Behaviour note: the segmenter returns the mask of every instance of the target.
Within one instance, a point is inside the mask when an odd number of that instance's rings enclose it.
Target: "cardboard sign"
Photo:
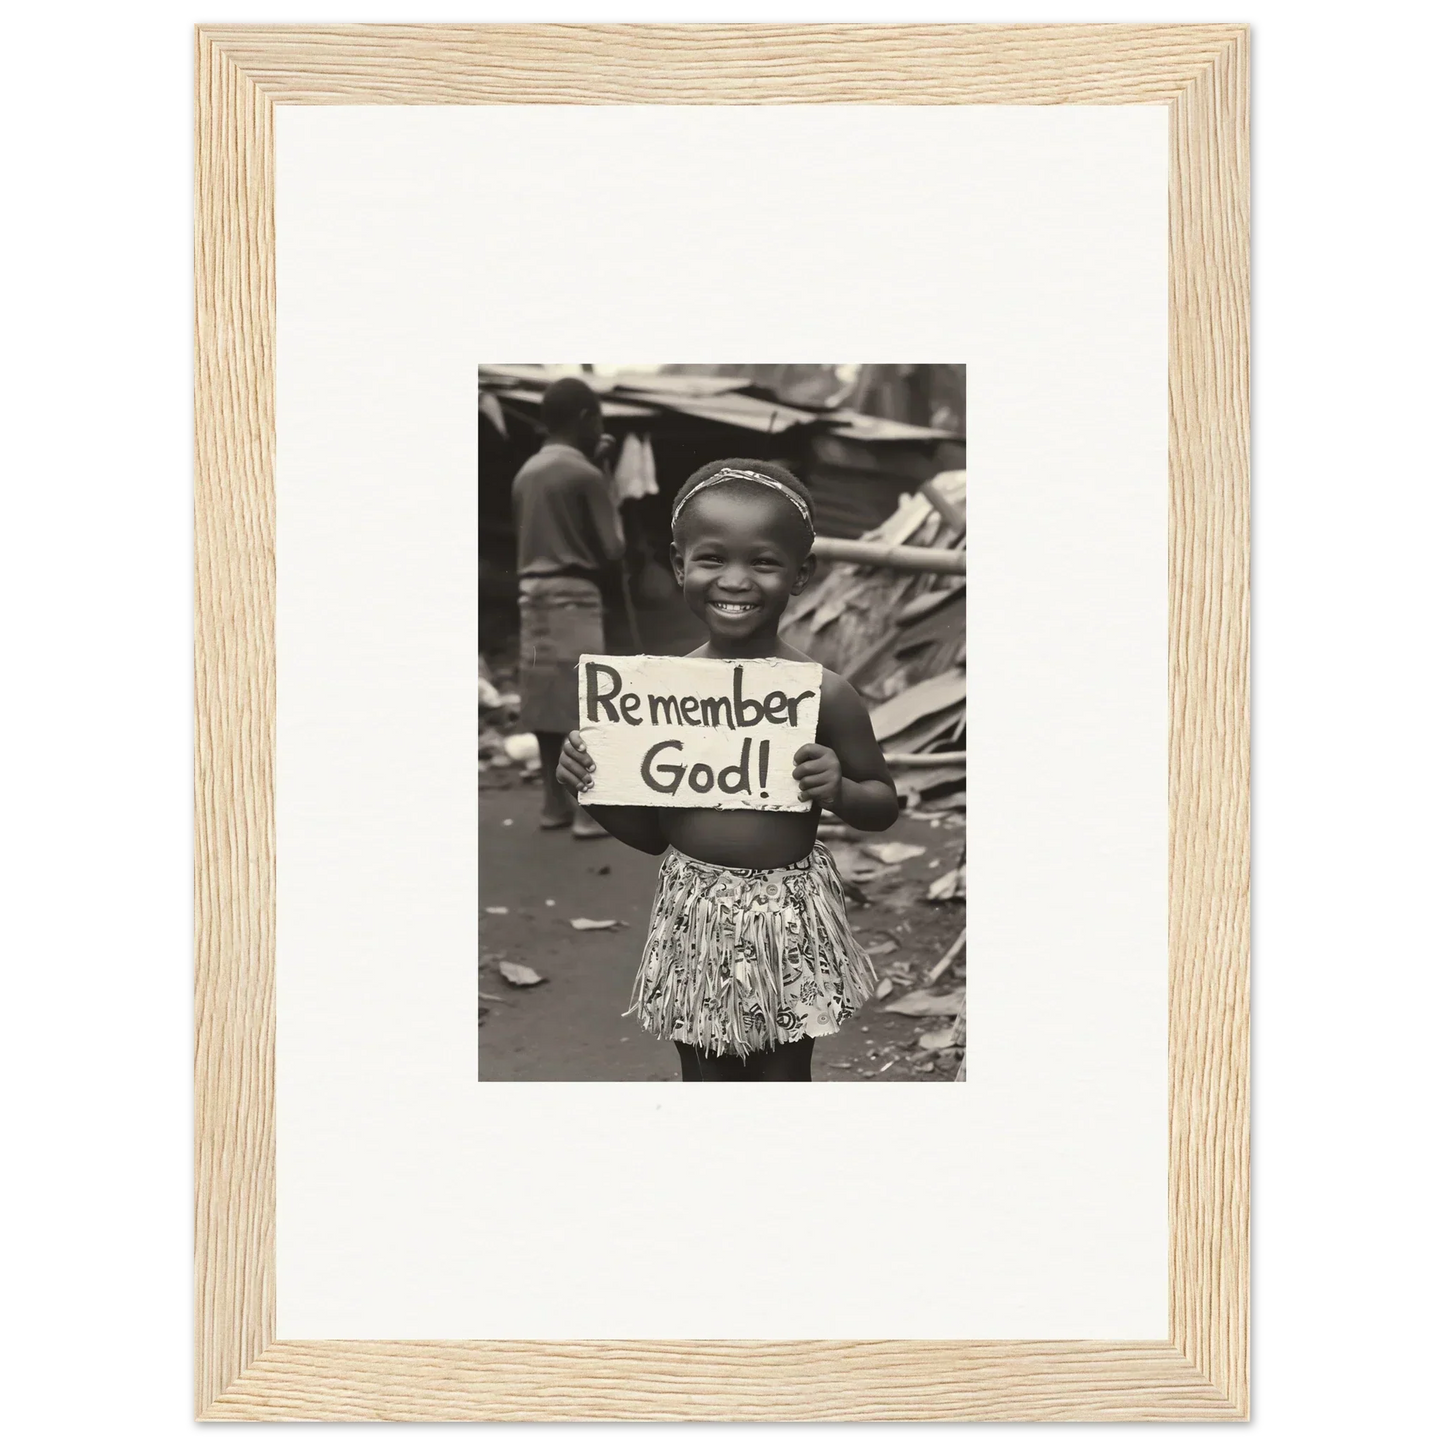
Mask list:
[[[821,667],[772,659],[722,660],[667,657],[582,655],[578,666],[580,731],[595,764],[594,787],[582,795],[583,803],[634,806],[741,809],[806,812],[811,805],[799,798],[792,774],[796,750],[815,739],[821,688]]]

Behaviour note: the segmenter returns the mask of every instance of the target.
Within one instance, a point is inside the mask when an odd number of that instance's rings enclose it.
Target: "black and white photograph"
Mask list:
[[[966,382],[963,364],[482,364],[478,367],[478,1076],[480,1081],[963,1082],[966,1077]]]

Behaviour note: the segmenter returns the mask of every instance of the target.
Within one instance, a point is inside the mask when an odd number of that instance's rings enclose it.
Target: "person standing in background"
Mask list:
[[[539,825],[546,830],[570,826],[575,838],[607,836],[556,779],[564,737],[578,726],[577,665],[581,653],[604,653],[603,583],[623,557],[625,546],[620,514],[603,468],[610,457],[613,439],[604,433],[601,405],[594,391],[581,378],[563,377],[547,387],[540,406],[546,442],[518,471],[511,490],[518,540],[521,724],[537,736],[545,794]]]

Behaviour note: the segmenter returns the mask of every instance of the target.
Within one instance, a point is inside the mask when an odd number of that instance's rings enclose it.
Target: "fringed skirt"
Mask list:
[[[802,860],[777,869],[740,869],[708,864],[671,850],[662,864],[646,942],[629,1009],[645,1031],[661,1039],[687,1043],[707,1053],[745,1056],[807,1037],[831,1035],[870,997],[875,978],[870,960],[850,933],[842,884],[830,854],[820,843]]]

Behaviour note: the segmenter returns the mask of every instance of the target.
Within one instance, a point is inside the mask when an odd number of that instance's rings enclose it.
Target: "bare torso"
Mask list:
[[[821,809],[817,805],[801,812],[770,812],[739,809],[656,809],[660,828],[669,845],[697,860],[729,867],[766,869],[781,867],[806,857],[814,846]],[[811,657],[779,641],[772,655],[791,661],[811,664]],[[820,701],[818,741],[827,743],[828,688]],[[688,655],[695,657],[716,656],[708,643]]]

